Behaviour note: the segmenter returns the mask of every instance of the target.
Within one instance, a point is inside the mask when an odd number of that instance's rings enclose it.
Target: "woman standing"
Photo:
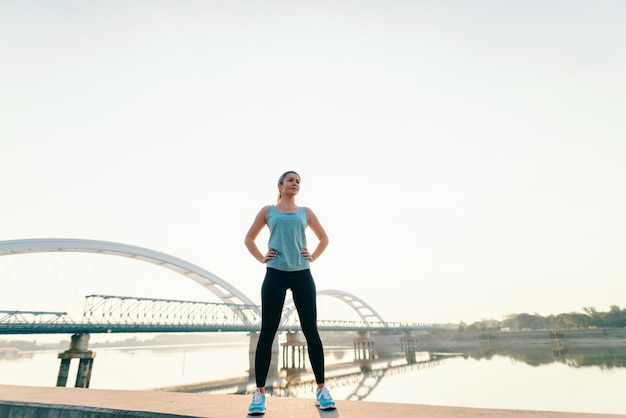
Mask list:
[[[309,357],[318,387],[316,394],[316,405],[321,409],[335,409],[335,403],[324,384],[324,358],[323,347],[317,327],[316,287],[308,265],[323,253],[329,242],[326,232],[311,209],[297,206],[295,200],[300,188],[300,177],[295,171],[287,171],[281,175],[278,181],[279,200],[276,205],[264,206],[257,215],[245,238],[245,246],[258,261],[267,265],[266,273],[261,290],[262,304],[262,321],[260,334],[255,355],[255,372],[257,389],[249,409],[249,414],[263,414],[265,410],[265,384],[271,360],[271,347],[279,326],[287,289],[291,289],[294,302],[307,343]],[[269,248],[264,255],[255,243],[256,238],[267,224],[270,231]],[[308,251],[305,232],[307,227],[311,228],[319,241],[314,251]]]

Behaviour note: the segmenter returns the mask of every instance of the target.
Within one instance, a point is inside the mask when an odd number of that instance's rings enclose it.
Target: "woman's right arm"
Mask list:
[[[269,208],[267,205],[259,211],[245,237],[244,243],[251,255],[261,263],[265,263],[269,260],[273,259],[276,254],[276,252],[270,249],[265,256],[262,253],[257,246],[255,241],[257,237],[266,224],[266,220]]]

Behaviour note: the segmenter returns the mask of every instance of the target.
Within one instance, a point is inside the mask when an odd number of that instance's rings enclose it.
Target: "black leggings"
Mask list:
[[[316,287],[309,269],[300,271],[290,272],[274,269],[268,267],[261,291],[262,303],[262,325],[255,355],[255,371],[257,387],[264,387],[271,361],[271,350],[281,317],[287,289],[291,289],[294,302],[300,319],[301,327],[307,342],[309,357],[316,380],[318,384],[324,383],[324,357],[322,344],[317,327]]]

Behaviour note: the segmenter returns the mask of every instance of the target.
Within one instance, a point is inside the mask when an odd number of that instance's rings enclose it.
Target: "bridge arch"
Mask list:
[[[371,306],[361,299],[351,293],[339,290],[331,289],[326,290],[317,291],[317,295],[334,297],[345,303],[354,310],[365,324],[369,324],[371,322],[387,323]],[[286,303],[286,308],[281,321],[282,324],[286,324],[296,310],[296,309],[292,299]]]
[[[324,295],[334,297],[344,302],[354,309],[361,318],[365,324],[372,322],[380,322],[384,323],[386,322],[371,306],[361,299],[354,295],[345,291],[329,289],[330,290],[323,290],[316,293],[319,295]]]
[[[150,249],[121,243],[83,239],[53,238],[41,238],[37,239],[27,239],[0,241],[0,256],[42,252],[71,252],[94,253],[126,257],[154,264],[180,274],[196,282],[214,294],[224,302],[230,304],[238,304],[253,305],[257,311],[256,303],[234,287],[214,274],[196,265],[176,257]]]

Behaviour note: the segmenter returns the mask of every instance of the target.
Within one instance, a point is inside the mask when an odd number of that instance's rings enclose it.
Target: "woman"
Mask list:
[[[257,215],[245,238],[245,246],[258,261],[267,265],[266,273],[261,291],[262,303],[262,321],[260,334],[255,355],[255,372],[257,389],[249,409],[249,414],[263,414],[265,410],[265,384],[271,360],[271,347],[279,326],[287,289],[291,289],[294,302],[307,343],[309,356],[318,387],[316,395],[316,405],[321,409],[335,409],[335,403],[324,384],[324,356],[322,343],[317,328],[316,288],[308,265],[318,258],[329,244],[328,236],[316,216],[311,209],[297,206],[295,200],[300,188],[300,176],[294,171],[287,171],[281,175],[278,181],[279,194],[277,204],[263,207]],[[255,243],[256,238],[267,224],[270,231],[269,248],[264,255]],[[305,231],[308,226],[320,241],[313,252],[309,251],[306,244]]]

